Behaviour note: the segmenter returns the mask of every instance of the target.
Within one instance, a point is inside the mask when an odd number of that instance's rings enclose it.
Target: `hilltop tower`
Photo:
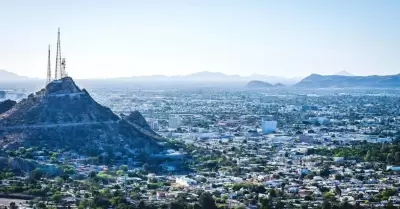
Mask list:
[[[55,80],[60,79],[63,77],[63,74],[61,66],[62,59],[61,58],[61,53],[60,36],[60,28],[58,28],[57,46],[56,56],[55,73]]]
[[[50,83],[52,81],[51,74],[51,68],[50,53],[51,55],[50,50],[50,44],[48,47],[48,57],[47,72],[47,76],[46,85]]]
[[[63,58],[61,60],[61,78],[63,78],[67,76],[66,69],[65,71],[66,65],[66,60],[67,59]]]

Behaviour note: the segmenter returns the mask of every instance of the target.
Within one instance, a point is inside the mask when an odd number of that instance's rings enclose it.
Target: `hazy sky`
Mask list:
[[[357,74],[391,74],[400,73],[400,0],[394,0],[261,0],[257,1],[247,0],[184,0],[180,1],[168,0],[67,0],[63,1],[51,0],[0,0],[0,68],[23,75],[44,78],[46,74],[47,56],[47,45],[52,44],[52,69],[54,65],[57,27],[61,27],[61,40],[63,56],[67,57],[67,72],[75,78],[96,78],[159,74],[172,75],[181,75],[201,71],[214,71],[240,75],[261,74],[291,77],[307,75],[311,73],[329,74],[344,70]]]

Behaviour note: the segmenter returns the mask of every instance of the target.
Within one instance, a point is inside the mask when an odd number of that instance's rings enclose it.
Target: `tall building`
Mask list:
[[[147,120],[147,121],[150,126],[152,130],[156,131],[160,129],[160,127],[159,123],[157,119],[151,119]]]
[[[276,131],[277,123],[277,121],[267,120],[262,119],[261,123],[262,133],[265,134],[272,133]]]
[[[180,127],[181,123],[181,118],[178,116],[173,116],[175,117],[170,117],[168,122],[169,126],[169,128],[171,128],[175,129]]]

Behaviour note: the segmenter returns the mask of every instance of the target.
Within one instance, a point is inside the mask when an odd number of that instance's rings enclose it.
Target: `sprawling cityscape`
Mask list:
[[[19,207],[29,208],[60,207],[99,208],[163,207],[176,208],[193,207],[211,208],[209,201],[219,208],[277,208],[392,207],[396,207],[400,202],[398,191],[400,164],[400,106],[400,91],[396,89],[313,89],[278,88],[261,90],[201,88],[197,89],[143,90],[115,90],[102,88],[89,90],[90,95],[102,105],[108,107],[119,116],[150,132],[154,131],[164,143],[172,143],[171,148],[145,155],[140,152],[127,152],[103,149],[99,152],[95,150],[98,145],[94,144],[91,153],[85,153],[73,146],[57,147],[22,146],[4,150],[0,162],[2,166],[0,194],[5,203],[13,202]],[[9,90],[5,97],[16,98],[22,92]],[[16,130],[4,130],[3,148],[11,135],[6,133]],[[27,129],[39,127],[23,127]]]
[[[0,70],[0,209],[293,209],[400,209],[400,43],[400,1],[396,0],[269,1],[178,1],[128,1],[124,0],[36,1],[1,1],[0,9]]]

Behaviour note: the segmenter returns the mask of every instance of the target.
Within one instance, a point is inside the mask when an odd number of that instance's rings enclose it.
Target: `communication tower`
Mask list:
[[[67,76],[66,69],[65,71],[66,65],[66,59],[64,58],[62,58],[61,63],[61,78],[63,78]]]
[[[51,74],[51,68],[50,53],[51,55],[50,50],[50,44],[48,47],[48,57],[47,72],[47,76],[46,85],[50,83],[52,81]]]
[[[60,28],[58,28],[57,46],[56,56],[55,73],[55,80],[60,79],[62,78],[63,74],[61,67],[61,61],[62,63],[61,57],[61,53],[60,36]]]

